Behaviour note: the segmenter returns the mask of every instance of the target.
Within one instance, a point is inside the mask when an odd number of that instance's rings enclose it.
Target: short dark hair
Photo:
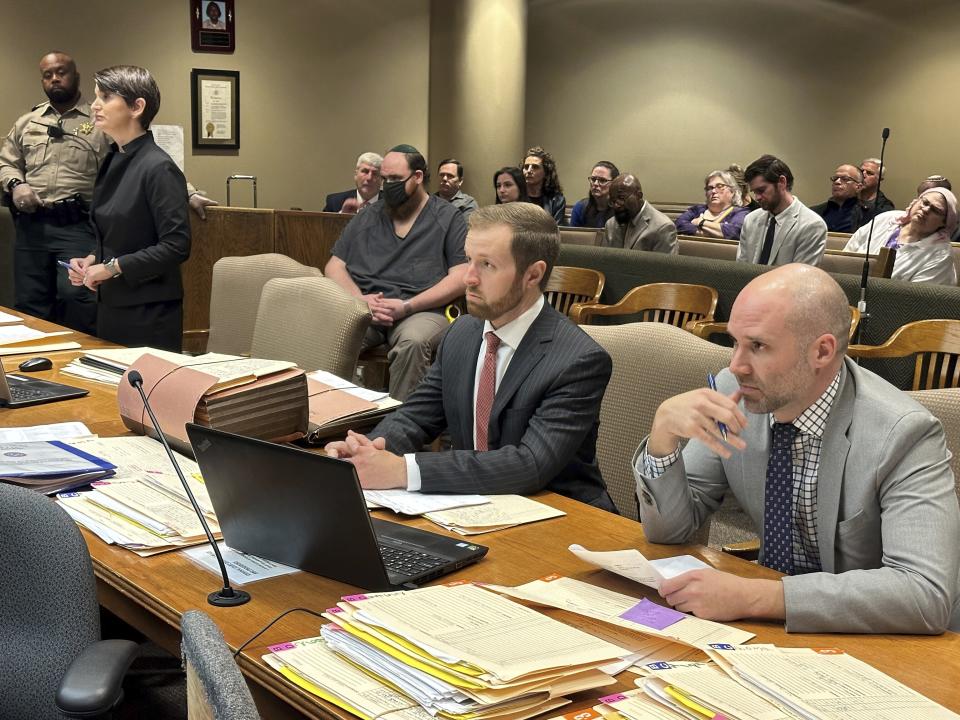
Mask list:
[[[423,173],[423,183],[425,186],[429,183],[430,173],[425,158],[415,147],[406,144],[402,144],[393,147],[387,152],[398,152],[404,155],[407,161],[411,172],[420,171]]]
[[[537,261],[543,261],[547,266],[540,284],[541,291],[545,289],[553,268],[559,256],[560,244],[560,236],[557,224],[553,217],[537,205],[525,202],[513,202],[482,207],[472,213],[468,220],[470,229],[502,225],[509,227],[512,233],[511,244],[511,253],[518,273],[522,273]]]
[[[150,72],[143,67],[124,65],[119,65],[106,68],[97,72],[94,77],[95,83],[102,93],[117,95],[123,99],[129,107],[133,107],[137,98],[142,98],[145,102],[144,110],[138,119],[143,129],[147,130],[159,110],[161,98],[159,87]]]
[[[496,204],[502,204],[496,191],[497,178],[503,174],[507,174],[512,177],[519,190],[519,196],[518,201],[523,202],[529,202],[529,196],[527,192],[525,179],[520,169],[514,166],[505,166],[495,172],[493,178],[493,183],[496,200]]]
[[[770,183],[776,184],[781,176],[785,177],[787,182],[786,186],[788,190],[792,190],[794,177],[790,169],[786,163],[773,155],[766,154],[749,164],[744,173],[744,178],[746,183],[750,183],[755,177],[763,177],[763,179]]]
[[[601,167],[605,168],[609,170],[611,174],[611,179],[614,179],[619,176],[620,172],[616,165],[609,161],[603,160],[593,163],[592,168]]]
[[[559,180],[556,163],[552,155],[540,146],[536,146],[528,149],[523,159],[524,161],[528,157],[533,156],[541,159],[544,167],[543,195],[547,197],[562,193],[562,187]]]
[[[457,173],[458,179],[463,179],[463,166],[461,162],[455,158],[448,158],[441,161],[438,165],[438,174],[440,169],[443,165],[450,164],[454,164],[457,168]]]

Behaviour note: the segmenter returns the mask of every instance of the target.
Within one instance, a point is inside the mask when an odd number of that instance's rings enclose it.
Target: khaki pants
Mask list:
[[[445,316],[439,312],[418,312],[402,320],[396,325],[391,327],[373,326],[369,327],[364,338],[362,349],[366,350],[386,343],[389,363],[389,392],[391,396],[404,402],[422,379],[432,360],[439,339],[439,335],[449,324]]]

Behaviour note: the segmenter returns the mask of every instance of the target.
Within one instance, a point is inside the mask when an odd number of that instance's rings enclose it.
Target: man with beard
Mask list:
[[[612,512],[616,512],[600,475],[595,452],[600,404],[613,367],[609,355],[579,328],[545,302],[542,294],[559,252],[559,232],[555,221],[541,208],[524,202],[483,207],[472,213],[466,247],[468,262],[466,273],[468,315],[454,322],[440,344],[436,361],[406,403],[377,426],[369,437],[351,433],[345,441],[328,444],[327,453],[353,462],[364,488],[399,488],[430,493],[528,494],[547,489]],[[446,429],[454,449],[437,453],[419,451]]]
[[[760,204],[760,208],[749,213],[743,223],[737,257],[737,261],[769,265],[781,265],[796,262],[819,265],[826,248],[827,226],[823,219],[792,195],[793,175],[786,163],[771,155],[764,155],[749,165],[745,171],[745,179],[755,200]]]
[[[66,271],[56,263],[88,255],[96,244],[87,213],[99,167],[109,150],[110,139],[94,126],[90,105],[81,98],[80,77],[73,59],[64,52],[54,51],[45,55],[40,62],[42,87],[48,99],[18,119],[0,146],[0,189],[11,208],[16,230],[14,256],[15,308],[31,315],[62,324],[82,332],[94,333],[96,323],[96,295],[81,287],[71,286]],[[190,205],[201,218],[205,218],[204,206],[218,204],[187,185]]]
[[[677,233],[674,222],[644,199],[642,188],[638,179],[632,174],[619,175],[610,183],[609,196],[609,205],[615,214],[605,223],[603,246],[674,254],[678,254]]]
[[[444,311],[447,304],[463,295],[465,265],[464,244],[467,228],[461,214],[453,205],[425,191],[430,175],[423,155],[410,145],[398,145],[386,153],[381,166],[383,185],[381,198],[350,221],[334,246],[324,273],[352,295],[367,303],[374,320],[363,342],[364,350],[386,343],[390,366],[389,393],[396,398],[404,401],[418,384],[431,360],[437,336],[448,324]]]
[[[785,574],[781,579],[748,579],[710,569],[688,572],[660,583],[659,593],[678,610],[721,621],[749,618],[784,619],[789,632],[896,633],[934,634],[959,627],[958,572],[960,565],[960,512],[941,422],[906,394],[845,357],[849,324],[848,300],[831,276],[806,264],[790,264],[758,276],[740,292],[731,311],[727,330],[736,342],[729,368],[718,374],[717,390],[699,389],[663,401],[655,414],[650,434],[640,445],[634,464],[644,534],[655,543],[684,543],[720,504],[727,491],[732,491],[762,534],[760,563]]]

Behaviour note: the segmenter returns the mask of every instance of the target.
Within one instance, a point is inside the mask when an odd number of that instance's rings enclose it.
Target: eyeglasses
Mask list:
[[[832,175],[830,178],[831,183],[836,183],[834,182],[840,181],[844,183],[853,183],[860,182],[856,179],[848,176],[836,175]]]
[[[604,186],[612,182],[612,178],[608,178],[593,176],[587,178],[589,184],[596,184]]]
[[[718,183],[713,185],[708,185],[704,187],[704,193],[709,194],[715,191],[718,192],[726,188],[730,188],[730,186],[725,184]]]

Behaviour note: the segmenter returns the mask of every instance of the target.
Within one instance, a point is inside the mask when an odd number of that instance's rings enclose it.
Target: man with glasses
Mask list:
[[[570,220],[570,226],[574,227],[601,228],[613,215],[613,211],[609,204],[609,185],[619,174],[618,168],[612,163],[608,161],[599,161],[594,166],[588,179],[589,193],[587,197],[580,200],[573,207]]]
[[[609,185],[609,202],[614,214],[604,225],[603,246],[637,250],[643,250],[678,255],[677,230],[672,220],[644,200],[642,187],[638,179],[632,174],[619,175]]]
[[[823,219],[802,203],[792,193],[793,175],[786,163],[773,155],[764,155],[749,165],[744,174],[752,195],[761,207],[749,213],[744,221],[741,233],[737,261],[769,265],[782,265],[795,262],[819,265],[826,248],[827,226]]]
[[[810,208],[824,219],[829,231],[834,232],[852,233],[865,223],[863,210],[860,201],[860,193],[863,188],[863,177],[860,169],[853,165],[843,164],[838,167],[830,178],[831,184],[831,197],[826,201]]]
[[[466,262],[464,249],[467,227],[462,215],[452,204],[426,192],[429,174],[425,159],[415,147],[403,144],[393,148],[384,156],[381,168],[383,183],[381,198],[347,223],[323,272],[349,293],[367,304],[374,321],[364,340],[363,350],[386,343],[390,367],[389,393],[396,398],[404,401],[420,381],[430,363],[437,336],[448,324],[444,311],[446,304],[464,295]]]

